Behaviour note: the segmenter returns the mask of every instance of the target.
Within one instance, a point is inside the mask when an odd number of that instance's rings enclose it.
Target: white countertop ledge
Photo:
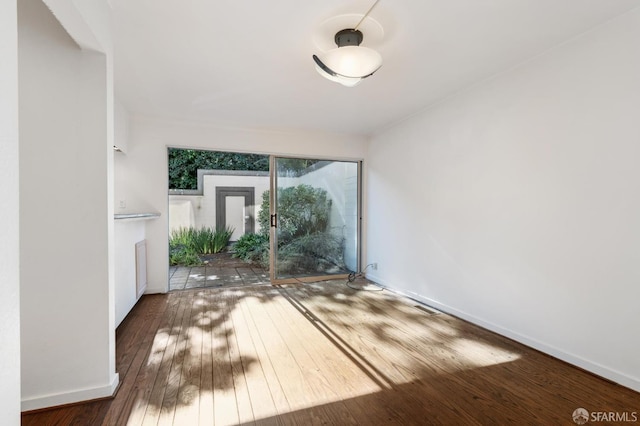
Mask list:
[[[154,219],[160,217],[160,213],[146,212],[144,213],[128,213],[114,214],[114,220],[143,220]]]

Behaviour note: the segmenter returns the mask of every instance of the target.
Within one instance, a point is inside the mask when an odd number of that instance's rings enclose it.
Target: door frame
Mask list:
[[[356,226],[357,238],[356,261],[357,273],[361,273],[362,247],[362,174],[363,160],[349,160],[323,157],[301,156],[295,156],[271,154],[269,160],[270,179],[269,200],[269,213],[270,221],[269,226],[270,230],[269,235],[269,269],[270,281],[272,285],[313,282],[332,279],[348,279],[351,274],[342,274],[296,277],[284,278],[276,279],[276,263],[277,249],[276,245],[277,239],[276,235],[277,229],[277,211],[276,207],[277,177],[276,158],[310,159],[317,160],[343,162],[351,162],[357,164],[357,208],[357,222]]]
[[[244,221],[245,225],[245,233],[253,233],[255,228],[255,187],[238,187],[216,186],[216,227],[223,230],[226,226],[226,196],[240,196],[244,197],[245,215]]]

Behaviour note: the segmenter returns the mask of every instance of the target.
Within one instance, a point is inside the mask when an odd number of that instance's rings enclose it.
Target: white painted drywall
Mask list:
[[[373,139],[367,156],[368,262],[378,262],[379,269],[368,274],[380,282],[632,388],[640,391],[640,316],[638,312],[640,273],[640,127],[637,122],[640,115],[640,10],[633,11],[509,71],[399,123]]]
[[[114,238],[115,246],[114,254],[115,268],[115,325],[118,326],[134,306],[138,299],[136,292],[136,261],[135,244],[145,239],[145,220],[135,219],[115,220]]]
[[[118,147],[122,153],[126,153],[127,149],[129,130],[129,113],[118,99],[114,99],[114,145]]]
[[[168,286],[168,189],[167,146],[252,153],[291,155],[306,155],[323,158],[328,157],[356,160],[363,158],[367,141],[362,137],[321,133],[247,130],[214,127],[212,126],[155,120],[150,118],[134,117],[131,121],[130,137],[128,145],[127,162],[129,179],[127,187],[128,208],[144,211],[156,211],[161,213],[160,219],[147,222],[146,234],[147,242],[148,282],[147,293],[167,292]]]
[[[21,334],[22,410],[28,410],[110,395],[119,381],[115,370],[115,352],[111,242],[113,221],[112,186],[112,152],[110,66],[104,54],[81,50],[40,0],[21,0],[18,5],[19,20],[20,210]]]
[[[134,306],[138,299],[136,292],[136,264],[135,243],[145,239],[145,225],[144,220],[114,220],[114,290],[115,326],[118,326]],[[116,99],[114,99],[114,144],[122,151],[113,151],[113,195],[114,211],[119,214],[133,212],[127,207],[126,188],[128,184],[127,163],[127,151],[129,135],[129,114],[125,107]]]
[[[2,240],[0,248],[0,409],[3,424],[12,425],[20,425],[20,354],[19,233],[19,184],[18,177],[19,171],[18,118],[18,53],[16,1],[0,2],[0,80],[0,201],[0,233]]]

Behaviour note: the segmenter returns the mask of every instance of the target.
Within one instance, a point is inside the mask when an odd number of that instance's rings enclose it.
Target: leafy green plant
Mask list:
[[[328,230],[332,204],[331,200],[324,189],[302,184],[297,186],[278,189],[278,273],[289,274],[316,272],[320,274],[347,270],[344,264],[344,239],[331,234]],[[267,242],[270,226],[269,201],[269,192],[264,192],[258,219],[261,227],[261,234]]]
[[[239,258],[248,262],[257,262],[266,267],[268,266],[269,260],[269,239],[268,235],[251,233],[252,234],[246,234],[240,237],[233,247],[233,257]]]
[[[198,266],[202,264],[202,261],[197,253],[192,249],[182,245],[175,245],[174,247],[170,246],[170,250],[169,259],[170,265]]]
[[[231,237],[235,229],[231,227],[224,228],[218,228],[212,237],[211,242],[211,247],[212,253],[217,253],[225,249],[228,245]]]
[[[196,229],[192,227],[186,228],[181,227],[172,231],[170,237],[169,243],[170,251],[170,263],[173,265],[180,264],[194,266],[202,263],[198,255],[217,253],[226,248],[233,233],[233,228],[214,229],[207,227]]]
[[[295,274],[303,274],[311,272],[334,273],[347,270],[344,264],[344,239],[335,236],[327,232],[318,232],[318,233],[301,236],[278,248],[278,269],[280,273]]]
[[[193,240],[195,231],[195,229],[191,227],[186,228],[181,226],[180,228],[172,230],[170,234],[170,245],[179,246],[189,246]]]
[[[257,215],[257,221],[260,226],[260,234],[264,236],[268,237],[270,232],[270,191],[266,189],[262,194],[261,206]]]
[[[326,231],[328,226],[332,203],[324,189],[320,188],[315,188],[309,185],[302,184],[294,187],[279,188],[277,193],[278,223],[278,239],[279,245],[283,245],[300,236]],[[267,190],[263,196],[261,208],[258,218],[262,230],[268,233],[270,225],[269,206],[269,195]]]
[[[205,227],[192,231],[191,239],[191,243],[195,251],[200,254],[210,254],[217,253],[224,249],[228,245],[230,238],[233,233],[233,228],[228,227],[223,229],[216,229]]]

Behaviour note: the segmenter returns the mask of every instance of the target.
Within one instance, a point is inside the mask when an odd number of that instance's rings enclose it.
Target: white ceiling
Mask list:
[[[224,126],[270,129],[316,130],[367,135],[372,134],[449,95],[520,63],[639,5],[639,0],[382,0],[371,14],[384,28],[385,36],[381,45],[373,46],[383,54],[384,64],[377,73],[352,89],[327,81],[316,73],[311,55],[318,52],[313,39],[319,36],[320,24],[328,18],[347,13],[365,13],[374,0],[252,0],[109,0],[114,12],[115,32],[115,75],[116,95],[131,112],[166,118],[211,123]]]

